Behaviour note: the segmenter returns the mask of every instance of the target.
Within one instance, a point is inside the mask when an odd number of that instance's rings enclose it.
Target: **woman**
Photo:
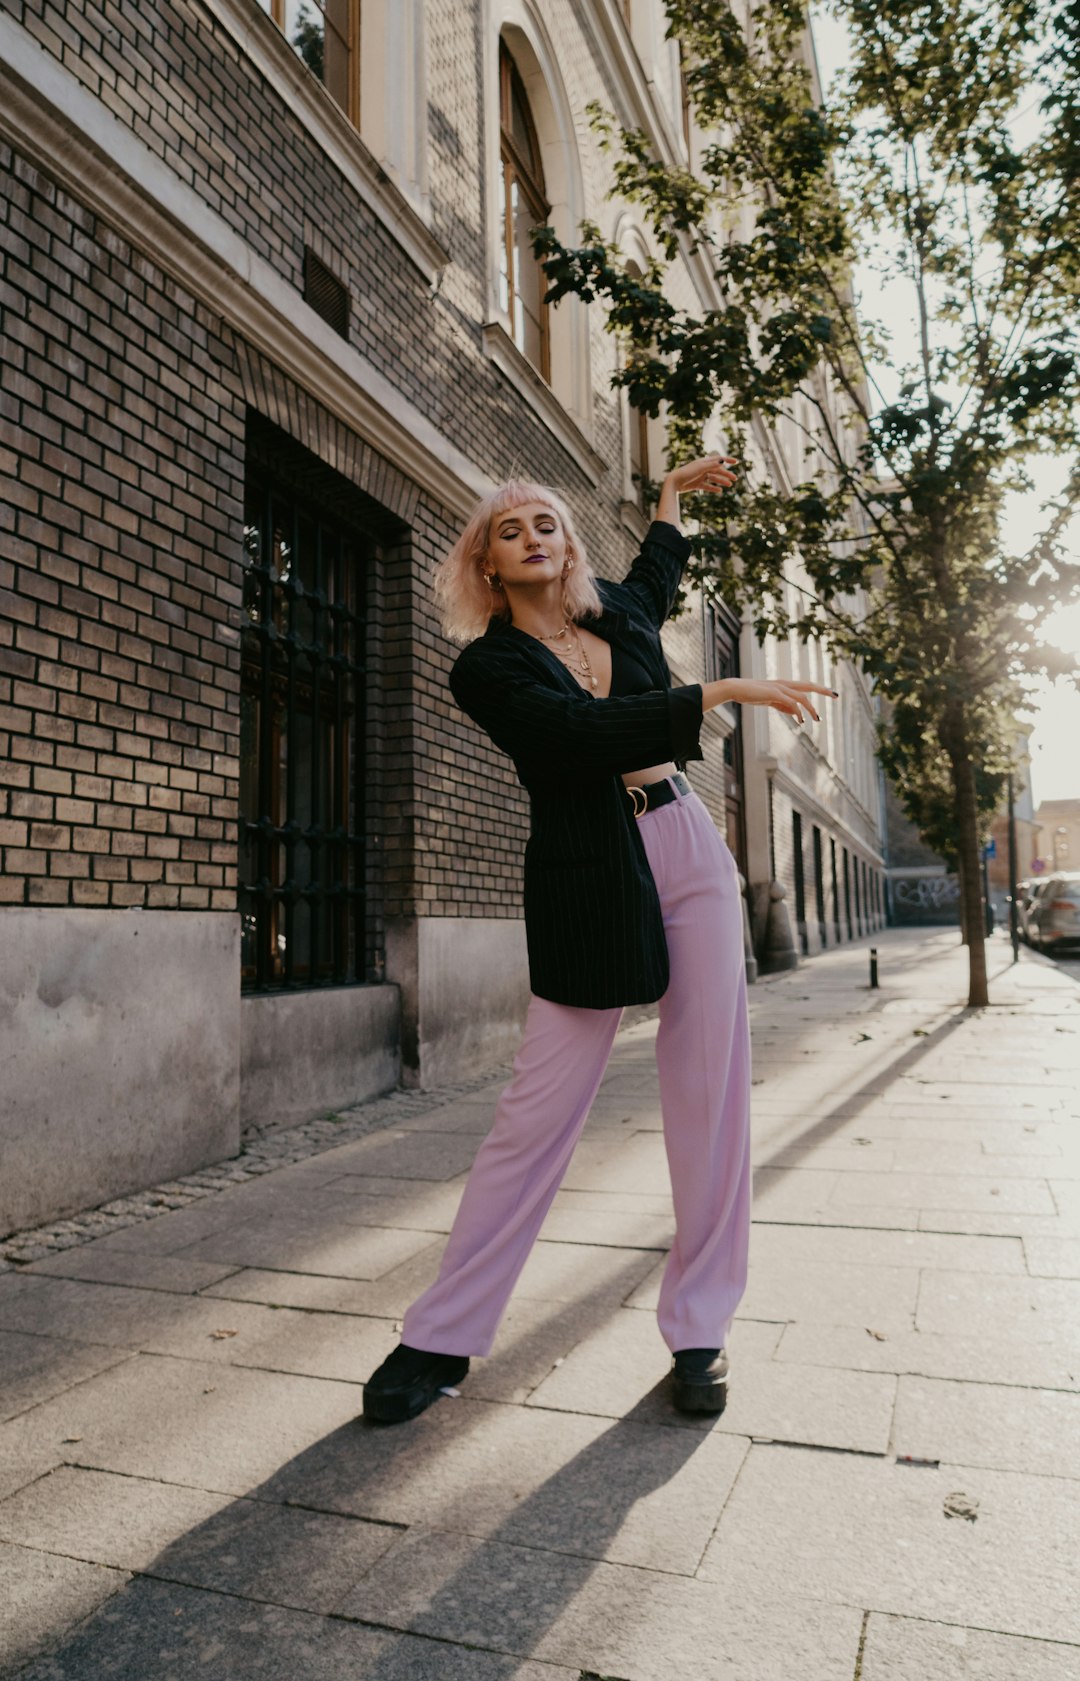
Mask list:
[[[512,760],[531,802],[531,831],[525,854],[525,915],[531,990],[524,1036],[490,1130],[475,1159],[435,1283],[407,1310],[401,1343],[365,1384],[364,1416],[390,1423],[414,1416],[467,1374],[470,1357],[488,1354],[503,1311],[563,1175],[603,1075],[624,1005],[660,1000],[656,1053],[677,1231],[661,1287],[657,1320],[673,1356],[673,1400],[681,1410],[721,1412],[727,1394],[726,1338],[745,1284],[749,1223],[749,1052],[740,896],[734,859],[680,768],[703,755],[698,740],[704,712],[729,701],[769,705],[800,719],[818,716],[807,695],[834,693],[810,683],[732,679],[674,687],[659,641],[691,547],[678,524],[680,491],[720,492],[735,482],[733,460],[713,454],[672,471],[664,481],[655,521],[622,584],[593,576],[567,506],[549,487],[515,480],[486,497],[440,570],[436,586],[448,635],[468,642],[449,674],[456,701]]]

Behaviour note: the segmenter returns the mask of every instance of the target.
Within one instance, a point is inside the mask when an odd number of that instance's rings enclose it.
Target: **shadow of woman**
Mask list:
[[[166,1523],[179,1507],[208,1514],[151,1557],[130,1556],[136,1575],[52,1651],[19,1671],[20,1681],[84,1681],[88,1675],[119,1681],[326,1681],[537,1681],[552,1660],[580,1670],[606,1667],[571,1615],[566,1636],[575,1654],[553,1659],[547,1651],[565,1614],[598,1569],[624,1565],[614,1590],[638,1596],[637,1617],[647,1616],[646,1582],[691,1576],[746,1451],[745,1441],[673,1412],[661,1381],[620,1420],[476,1398],[444,1399],[408,1425],[379,1428],[354,1419],[319,1439],[241,1496],[208,1493],[229,1475],[208,1439],[206,1474],[183,1490],[148,1480],[140,1484],[148,1509],[160,1502]],[[524,1356],[562,1334],[568,1349],[600,1330],[641,1275],[636,1251],[611,1290],[567,1304],[510,1346]],[[86,1471],[78,1475],[112,1481],[116,1473]],[[113,1544],[96,1558],[118,1558],[123,1549]],[[702,1451],[712,1464],[691,1468]],[[541,1664],[526,1661],[544,1645]]]

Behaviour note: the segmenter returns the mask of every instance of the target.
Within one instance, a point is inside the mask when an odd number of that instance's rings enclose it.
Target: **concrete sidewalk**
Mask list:
[[[649,1022],[621,1034],[594,1113],[488,1362],[476,1362],[461,1392],[405,1427],[375,1429],[358,1422],[361,1380],[394,1344],[402,1310],[433,1275],[469,1163],[502,1081],[179,1210],[0,1275],[0,1673],[33,1681],[485,1681],[1071,1681],[1080,1671],[1080,987],[1048,963],[992,942],[992,1007],[967,1013],[965,959],[952,931],[880,934],[881,990],[867,989],[867,941],[752,989],[755,1066],[755,1214],[750,1283],[732,1339],[732,1399],[719,1421],[686,1419],[670,1410],[654,1305],[671,1222]]]

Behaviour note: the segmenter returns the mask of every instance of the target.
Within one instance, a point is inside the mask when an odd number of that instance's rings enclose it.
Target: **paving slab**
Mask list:
[[[622,1302],[656,1265],[655,1251],[645,1247],[636,1250],[579,1243],[541,1240],[535,1245],[515,1286],[515,1295],[555,1303],[587,1299],[598,1300],[613,1296]]]
[[[416,1116],[406,1117],[395,1123],[394,1131],[419,1133],[442,1132],[486,1135],[492,1124],[497,1099],[477,1099],[469,1098],[454,1101]]]
[[[784,1592],[795,1598],[853,1606],[1051,1640],[1080,1639],[1080,1608],[1075,1589],[1075,1562],[1080,1544],[1080,1490],[1077,1483],[969,1467],[914,1468],[890,1460],[754,1445],[699,1569],[702,1578],[724,1583],[733,1596],[765,1597]],[[959,1491],[978,1501],[976,1521],[944,1515],[944,1500]]]
[[[880,1202],[834,1201],[832,1195],[842,1176],[836,1170],[824,1172],[803,1168],[770,1168],[756,1167],[753,1174],[754,1218],[772,1223],[791,1222],[802,1225],[822,1224],[880,1229],[917,1229],[917,1209]]]
[[[263,1496],[382,1522],[435,1528],[449,1533],[488,1536],[553,1553],[612,1561],[693,1576],[745,1454],[745,1441],[636,1423],[554,1413],[469,1399],[468,1379],[460,1399],[440,1401],[405,1431],[365,1426],[335,1436],[280,1472],[263,1490]]]
[[[899,1331],[912,1330],[919,1278],[917,1269],[838,1262],[775,1260],[759,1254],[751,1262],[747,1289],[738,1308],[740,1318],[767,1320],[781,1323],[791,1320],[837,1324],[872,1325],[879,1329]],[[652,1268],[647,1279],[628,1297],[628,1305],[656,1311],[666,1258]]]
[[[290,1218],[268,1216],[211,1234],[184,1252],[196,1259],[226,1262],[234,1266],[270,1267],[286,1271],[322,1273],[330,1276],[377,1279],[426,1247],[440,1234],[385,1225],[371,1226],[336,1221],[332,1210],[323,1215],[313,1211],[303,1216]]]
[[[9,1544],[0,1544],[0,1577],[4,1585],[0,1606],[0,1673],[12,1676],[50,1642],[55,1632],[84,1618],[115,1595],[127,1579],[122,1572]],[[85,1669],[83,1678],[95,1673],[94,1669]]]
[[[659,1133],[638,1131],[627,1137],[603,1132],[581,1141],[571,1161],[563,1182],[569,1190],[638,1191],[654,1193],[658,1186],[666,1188],[669,1183],[668,1166],[662,1138]]]
[[[858,1144],[854,1137],[847,1139],[832,1138],[824,1142],[786,1145],[781,1141],[761,1140],[752,1155],[753,1165],[768,1168],[806,1168],[814,1170],[859,1173],[870,1171],[891,1171],[895,1164],[896,1146],[867,1138],[860,1132]]]
[[[1016,1334],[1030,1341],[1053,1341],[1065,1334],[1073,1342],[1080,1319],[1080,1281],[1004,1276],[995,1280],[992,1307],[994,1336],[1000,1338]],[[985,1322],[988,1307],[985,1280],[977,1275],[943,1270],[924,1273],[916,1313],[916,1328],[923,1331],[962,1335]]]
[[[1058,1238],[1026,1236],[1023,1243],[1029,1273],[1036,1276],[1070,1279],[1080,1279],[1080,1238]]]
[[[904,1376],[899,1379],[893,1438],[896,1453],[969,1465],[1028,1472],[1035,1475],[1080,1478],[1080,1394],[971,1384]]]
[[[1074,1333],[1072,1341],[1036,1342],[1014,1333],[1005,1338],[925,1332],[883,1333],[877,1328],[791,1324],[785,1327],[774,1358],[802,1365],[842,1366],[857,1370],[902,1373],[981,1384],[1015,1385],[1023,1389],[1054,1389],[1080,1393],[1080,1336]]]
[[[1042,1236],[1061,1238],[1080,1236],[1080,1211],[1067,1214],[1015,1214],[984,1211],[977,1213],[959,1210],[921,1210],[915,1226],[922,1231],[936,1231],[993,1236]]]
[[[1017,1237],[992,1237],[856,1228],[800,1226],[755,1220],[750,1231],[750,1276],[759,1262],[784,1262],[798,1268],[807,1263],[833,1263],[850,1267],[876,1266],[921,1268],[930,1267],[961,1271],[1022,1274],[1025,1270],[1024,1243]]]
[[[62,1446],[11,1441],[0,1426],[0,1501],[37,1479],[62,1462],[66,1451]]]
[[[203,1262],[176,1256],[164,1256],[103,1248],[98,1241],[79,1245],[29,1265],[23,1271],[29,1275],[43,1275],[110,1284],[128,1285],[145,1290],[160,1290],[168,1293],[195,1294],[238,1270],[229,1263]]]
[[[81,1465],[231,1494],[245,1494],[288,1461],[355,1416],[361,1408],[359,1385],[151,1355],[139,1355],[73,1388],[0,1427],[0,1454],[53,1454]]]
[[[326,1171],[346,1172],[411,1180],[439,1181],[455,1178],[470,1168],[479,1141],[475,1136],[450,1133],[427,1133],[422,1135],[394,1127],[377,1132],[336,1149],[320,1158]]]
[[[559,1368],[579,1345],[598,1332],[610,1317],[613,1305],[610,1299],[604,1304],[587,1298],[554,1306],[541,1300],[513,1297],[501,1323],[489,1358],[474,1361],[463,1391],[471,1400],[483,1399],[515,1404],[524,1403],[551,1373]]]
[[[26,1281],[29,1293],[21,1316],[29,1323],[40,1317],[60,1336],[92,1335],[99,1343],[125,1349],[359,1382],[387,1355],[396,1340],[387,1324],[374,1319],[356,1319],[345,1328],[331,1317],[248,1303],[235,1303],[225,1312],[216,1298],[180,1296],[52,1278]],[[96,1356],[101,1368],[112,1362],[101,1349]],[[33,1284],[45,1285],[41,1292],[29,1288]],[[7,1306],[7,1317],[15,1317],[12,1305]]]
[[[399,1537],[392,1526],[247,1499],[239,1500],[157,1482],[64,1467],[0,1507],[0,1535],[47,1551],[149,1573],[160,1578],[296,1608],[330,1613],[343,1595]]]
[[[830,1681],[853,1674],[862,1614],[848,1607],[800,1602],[790,1596],[738,1598],[723,1586],[472,1538],[411,1531],[342,1603],[343,1612],[394,1627],[583,1668],[627,1681],[731,1681],[732,1676],[776,1677],[798,1675],[802,1681]]]
[[[857,1181],[850,1175],[838,1175],[829,1200],[840,1207],[849,1202],[917,1209],[956,1209],[979,1211],[1050,1214],[1056,1211],[1054,1199],[1044,1178],[1020,1179],[998,1172],[989,1161],[984,1174],[921,1173],[897,1172],[885,1174],[869,1173],[859,1175]]]
[[[880,1104],[845,1123],[838,1136],[871,1136],[875,1141],[938,1144],[957,1142],[978,1147],[985,1155],[995,1158],[1000,1154],[1027,1156],[1060,1160],[1070,1136],[1058,1122],[1044,1122],[987,1120],[980,1110],[965,1116],[950,1109],[944,1114]],[[1052,1161],[1047,1161],[1046,1172],[1053,1172]]]
[[[445,1234],[449,1232],[458,1208],[465,1182],[464,1177],[444,1182],[414,1182],[362,1175],[347,1174],[319,1186],[308,1207],[312,1213],[347,1224],[383,1226]]]
[[[203,1300],[251,1302],[316,1312],[400,1320],[408,1306],[436,1278],[443,1245],[437,1240],[375,1282],[308,1273],[252,1268],[241,1269],[203,1292]]]
[[[633,1411],[634,1418],[680,1428],[702,1429],[772,1440],[799,1441],[878,1454],[887,1450],[895,1386],[892,1376],[808,1367],[781,1366],[769,1360],[781,1327],[737,1319],[731,1338],[732,1369],[728,1405],[719,1417],[680,1414],[671,1406],[667,1380],[671,1362],[650,1314],[624,1308],[599,1332],[585,1340],[530,1394],[528,1406],[620,1418]]]
[[[632,1213],[614,1209],[579,1209],[556,1200],[556,1205],[549,1211],[542,1228],[543,1238],[555,1242],[595,1244],[615,1248],[667,1251],[674,1237],[674,1217],[671,1212],[661,1215],[642,1212]]]
[[[1080,1163],[1071,1152],[1050,1157],[1019,1151],[999,1151],[991,1153],[977,1145],[951,1141],[913,1141],[897,1140],[892,1143],[892,1168],[898,1172],[921,1174],[946,1172],[960,1176],[991,1176],[994,1184],[1000,1183],[1002,1177],[1010,1179],[1052,1179],[1056,1181],[1068,1181],[1080,1178]],[[861,1152],[869,1157],[870,1150]]]
[[[1080,1652],[1073,1646],[990,1633],[982,1630],[919,1622],[914,1619],[873,1614],[868,1620],[859,1681],[956,1681],[1074,1681],[1080,1667]]]
[[[146,1681],[149,1676],[178,1681],[340,1681],[488,1681],[578,1681],[578,1671],[546,1666],[499,1654],[463,1650],[439,1641],[354,1626],[320,1616],[143,1578],[132,1583],[45,1657],[21,1673],[19,1681],[86,1681],[92,1676],[117,1681]]]
[[[112,1251],[145,1253],[165,1257],[215,1233],[243,1223],[246,1217],[245,1201],[242,1194],[250,1187],[239,1185],[209,1195],[193,1205],[139,1221],[93,1240],[89,1247],[100,1253]],[[253,1192],[262,1182],[252,1180],[250,1188]]]
[[[0,1332],[0,1423],[127,1357],[125,1353],[40,1335]]]
[[[141,1478],[61,1465],[0,1504],[0,1540],[129,1572],[146,1568],[170,1543],[233,1504],[233,1497]]]
[[[192,1306],[193,1298],[120,1286],[103,1285],[38,1274],[22,1273],[0,1281],[9,1287],[0,1292],[0,1327],[10,1332],[37,1333],[86,1345],[135,1350],[155,1329],[162,1330],[173,1324],[182,1323]]]

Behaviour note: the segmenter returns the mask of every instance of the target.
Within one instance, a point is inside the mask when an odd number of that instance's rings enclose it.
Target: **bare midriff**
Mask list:
[[[586,682],[582,682],[582,686],[597,698],[609,698],[612,673],[611,647],[604,639],[578,625],[577,630],[597,684],[595,690]],[[676,774],[676,767],[673,761],[621,773],[624,784],[643,787]],[[572,674],[581,683],[581,676],[570,666]]]

